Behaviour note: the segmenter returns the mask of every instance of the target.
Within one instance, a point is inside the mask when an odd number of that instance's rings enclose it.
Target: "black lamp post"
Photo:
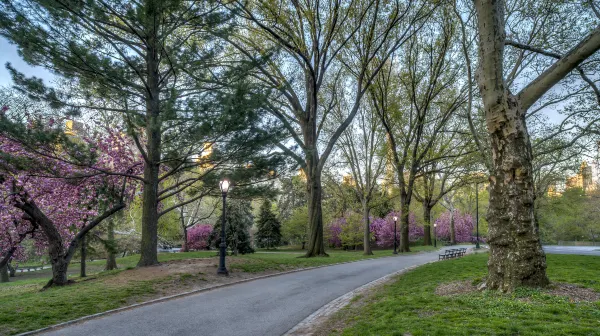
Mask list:
[[[227,179],[220,181],[219,185],[222,193],[223,203],[221,231],[220,256],[219,268],[216,274],[228,276],[228,271],[225,266],[226,244],[226,236],[225,232],[226,218],[226,202],[227,192],[229,191],[230,183]]]
[[[478,225],[479,221],[478,202],[478,181],[476,181],[476,248],[479,249],[480,247],[479,236],[479,232]]]
[[[434,231],[433,229],[434,233],[433,231],[434,235],[434,247],[437,247],[437,238],[436,231],[437,223],[434,223]]]
[[[397,249],[397,230],[396,232],[397,224],[397,216],[395,216],[393,217],[394,223],[394,249],[393,254],[398,254]]]

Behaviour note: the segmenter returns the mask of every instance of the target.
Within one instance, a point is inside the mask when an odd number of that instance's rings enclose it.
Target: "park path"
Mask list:
[[[431,252],[368,260],[325,267],[256,280],[176,299],[128,310],[83,322],[43,334],[46,335],[78,336],[83,335],[126,335],[130,336],[145,335],[175,335],[179,336],[196,335],[212,335],[217,336],[240,335],[251,336],[282,335],[319,308],[340,296],[376,279],[405,268],[437,260],[438,252]]]

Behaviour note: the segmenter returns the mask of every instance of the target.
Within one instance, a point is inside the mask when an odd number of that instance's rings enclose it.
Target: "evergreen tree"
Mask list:
[[[246,200],[230,200],[227,205],[226,218],[226,240],[227,245],[231,250],[234,255],[252,253],[254,253],[250,235],[250,229],[253,225],[254,219],[250,202]],[[214,226],[209,242],[217,248],[219,247],[221,240],[221,233],[222,213]]]
[[[190,2],[179,0],[151,0],[140,2],[114,0],[73,2],[57,0],[37,0],[25,2],[8,0],[0,2],[0,34],[16,45],[25,61],[32,65],[46,67],[67,81],[64,87],[50,88],[37,78],[28,78],[7,64],[16,86],[31,97],[49,102],[53,108],[63,108],[59,120],[87,113],[87,115],[114,114],[126,133],[135,139],[135,145],[143,158],[143,172],[139,174],[121,174],[142,183],[142,223],[139,267],[158,264],[157,252],[159,219],[183,204],[164,204],[169,198],[188,190],[194,195],[182,203],[191,202],[204,196],[212,190],[193,191],[197,185],[216,186],[222,166],[247,167],[250,161],[253,172],[242,177],[255,178],[276,170],[262,156],[266,151],[254,145],[271,143],[280,131],[266,129],[275,125],[263,120],[261,88],[246,84],[247,64],[229,58],[222,44],[215,42],[217,36],[226,37],[232,30],[231,14],[214,1]],[[163,187],[169,179],[182,174],[187,175],[179,184]],[[26,138],[7,127],[2,132],[10,132],[11,138],[27,143]],[[227,173],[233,179],[234,173]]]
[[[282,237],[281,232],[281,224],[274,213],[272,212],[270,200],[265,200],[260,209],[260,213],[257,225],[258,230],[255,236],[255,240],[256,246],[267,249],[276,247],[280,245]]]

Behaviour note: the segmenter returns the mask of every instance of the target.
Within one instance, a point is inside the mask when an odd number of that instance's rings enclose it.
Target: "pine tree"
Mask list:
[[[272,212],[270,200],[265,200],[260,209],[260,213],[257,225],[258,230],[255,236],[255,240],[256,246],[267,249],[276,247],[280,245],[282,240],[281,229],[281,224],[274,213]]]
[[[265,112],[261,111],[263,88],[248,84],[245,78],[251,65],[228,58],[222,43],[215,42],[216,37],[226,37],[232,30],[231,14],[214,1],[190,2],[179,0],[152,0],[136,2],[114,0],[73,2],[36,0],[29,2],[8,0],[0,2],[0,34],[16,45],[25,61],[32,65],[45,67],[74,85],[50,88],[37,78],[28,78],[7,64],[15,85],[30,97],[48,102],[54,108],[62,108],[58,120],[86,113],[90,115],[111,114],[134,140],[136,147],[143,157],[143,174],[120,174],[142,183],[142,223],[139,267],[158,264],[157,252],[159,219],[183,204],[163,204],[172,196],[193,189],[200,184],[210,187],[218,185],[219,172],[227,161],[228,167],[246,167],[251,161],[253,173],[240,175],[244,178],[264,177],[277,169],[268,163],[278,155],[260,158],[266,151],[259,147],[272,142],[280,132],[271,128],[275,124],[263,121]],[[183,201],[189,203],[211,192],[205,188]],[[170,179],[179,175],[186,175],[179,184],[162,187]],[[27,145],[22,135],[11,130],[10,136]],[[235,173],[228,173],[233,180]]]
[[[252,209],[249,201],[243,200],[230,200],[227,205],[226,218],[226,235],[227,245],[231,250],[234,255],[252,253],[254,253],[249,230],[252,226],[254,221],[254,217],[252,214]],[[220,215],[213,229],[210,239],[210,245],[217,247],[220,245],[221,239],[221,229],[222,215]]]

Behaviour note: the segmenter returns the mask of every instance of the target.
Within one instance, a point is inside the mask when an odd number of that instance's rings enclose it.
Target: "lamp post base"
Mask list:
[[[227,269],[225,268],[220,268],[217,270],[217,274],[219,275],[228,276],[228,274],[229,274]]]
[[[394,249],[393,254],[398,254],[397,250],[395,250]]]

